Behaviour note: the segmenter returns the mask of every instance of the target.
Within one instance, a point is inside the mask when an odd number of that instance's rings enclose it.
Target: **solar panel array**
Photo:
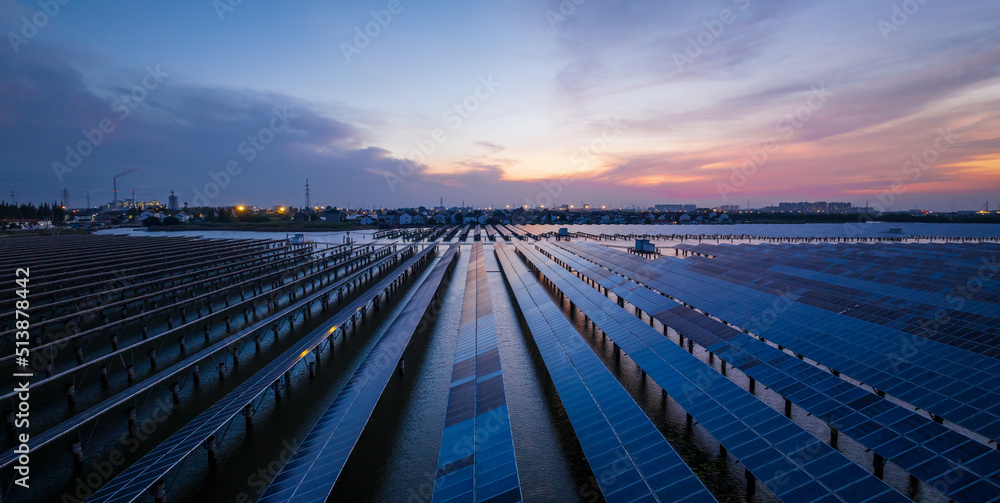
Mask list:
[[[258,502],[326,502],[379,400],[412,336],[434,297],[457,251],[458,245],[454,244],[449,247],[435,267],[422,282],[396,318],[365,357],[346,385],[340,391],[262,494]]]
[[[654,292],[608,270],[549,244],[540,244],[542,250],[583,276],[600,285],[706,349],[810,413],[818,417],[918,478],[932,485],[941,480],[950,480],[943,492],[956,501],[977,502],[1000,499],[1000,477],[990,477],[1000,466],[1000,453],[984,444],[968,438],[915,412],[851,384],[819,368]],[[656,289],[660,281],[654,281],[649,286]]]
[[[522,501],[507,406],[496,330],[486,270],[483,243],[477,242],[472,245],[449,394],[449,398],[433,495],[434,502],[515,502]]]
[[[515,301],[525,320],[593,473],[615,475],[597,477],[597,484],[608,502],[660,501],[709,502],[716,500],[674,450],[628,393],[582,339],[542,287],[505,243],[497,242],[495,248],[505,276],[513,292]]]
[[[226,424],[287,371],[294,367],[307,354],[334,333],[337,327],[350,319],[377,294],[386,288],[404,271],[415,264],[433,250],[435,246],[428,246],[413,256],[391,274],[368,290],[369,294],[365,294],[352,302],[214,404],[90,496],[86,502],[131,502],[138,498],[150,487],[189,454],[201,446],[204,441]]]
[[[626,354],[662,388],[668,393],[779,499],[786,501],[908,501],[905,497],[787,418],[754,397],[724,376],[707,367],[699,360],[645,324],[544,256],[531,245],[517,243],[518,250],[609,337]]]
[[[207,355],[213,354],[219,350],[246,338],[253,333],[270,327],[276,320],[280,320],[314,301],[332,293],[359,278],[370,270],[387,265],[405,252],[401,250],[366,266],[325,287],[319,289],[271,315],[249,325],[170,366],[137,384],[119,392],[103,400],[97,405],[77,414],[56,426],[49,428],[32,438],[32,447],[36,449],[53,442],[99,417],[108,411],[129,401],[143,393],[154,389],[169,380],[175,379],[178,373],[189,368],[205,359]],[[12,448],[0,454],[0,466],[6,466],[13,463],[20,455]]]
[[[1000,502],[1000,274],[1000,244],[927,244],[675,245],[686,257],[644,258],[621,250],[583,241],[535,241],[531,231],[515,225],[470,225],[454,227],[463,242],[450,245],[356,368],[258,501],[323,502],[330,496],[410,342],[461,249],[469,251],[469,265],[461,291],[463,297],[432,495],[433,502],[521,502],[524,496],[516,455],[507,397],[488,273],[501,273],[530,336],[604,500],[611,502],[716,502],[706,483],[676,450],[615,374],[615,367],[574,327],[573,316],[553,296],[565,299],[642,372],[642,387],[652,382],[688,414],[689,427],[695,422],[723,448],[721,452],[746,469],[747,483],[758,480],[781,502],[895,502],[909,499],[881,479],[881,470],[862,466],[791,419],[791,403],[843,435],[911,476],[910,481],[960,503]],[[410,267],[429,256],[429,245],[258,371],[93,494],[87,501],[133,502],[329,337]],[[693,342],[786,402],[784,415],[748,389],[694,355]],[[492,248],[481,243],[484,227]],[[681,337],[674,343],[667,328]]]
[[[995,257],[1000,255],[1000,246],[984,244],[973,249],[956,244],[936,244],[916,248],[864,247],[846,254],[831,246],[804,245],[793,247],[763,246],[756,249],[738,246],[682,245],[682,249],[710,253],[716,257],[691,266],[692,271],[715,270],[724,280],[745,282],[750,287],[771,291],[793,285],[800,289],[801,302],[896,329],[991,357],[1000,357],[1000,295],[998,289],[1000,264],[995,263]],[[949,306],[948,323],[942,325],[934,317],[940,306]]]
[[[660,281],[658,290],[736,326],[783,346],[854,379],[995,441],[1000,435],[1000,360],[874,323],[842,315],[801,302],[793,290],[777,295],[734,283],[714,275],[695,272],[689,269],[695,262],[667,257],[654,261],[638,261],[632,255],[588,243],[574,244],[574,250],[642,284]]]

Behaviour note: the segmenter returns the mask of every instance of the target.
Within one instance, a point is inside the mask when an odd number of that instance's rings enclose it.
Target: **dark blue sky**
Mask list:
[[[119,180],[120,196],[135,187],[139,198],[165,200],[171,188],[185,201],[205,200],[215,204],[301,204],[306,177],[317,204],[402,206],[438,203],[488,205],[690,202],[760,206],[783,200],[886,200],[886,206],[977,209],[1000,194],[1000,18],[995,1],[786,1],[722,0],[691,2],[531,1],[467,2],[397,1],[329,2],[245,0],[230,10],[228,0],[67,2],[51,17],[36,2],[0,0],[0,28],[6,36],[0,51],[0,197],[52,201],[67,187],[74,206],[111,200],[112,176],[139,167]]]

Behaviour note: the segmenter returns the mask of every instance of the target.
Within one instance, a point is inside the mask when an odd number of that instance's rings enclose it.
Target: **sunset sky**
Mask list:
[[[765,205],[785,201],[891,201],[891,208],[976,209],[1000,204],[1000,8],[996,1],[851,0],[823,1],[706,0],[693,2],[583,0],[466,2],[400,1],[71,1],[49,16],[36,1],[0,1],[0,197],[7,201],[55,201],[65,186],[74,207],[111,201],[112,176],[138,168],[119,179],[120,198],[134,187],[138,198],[165,201],[171,188],[191,204],[200,198],[212,204],[301,205],[307,177],[317,204],[355,207],[436,205],[442,196],[447,205],[600,204],[612,205],[674,203]]]

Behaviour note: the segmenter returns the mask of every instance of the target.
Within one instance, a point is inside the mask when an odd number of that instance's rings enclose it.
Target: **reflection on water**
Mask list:
[[[331,501],[384,501],[429,502],[433,489],[444,421],[458,326],[464,295],[469,249],[464,248],[449,284],[437,322],[429,336],[414,341],[408,352],[408,373],[401,379],[394,379],[375,413],[332,496]],[[580,450],[547,378],[539,369],[540,359],[529,350],[500,272],[488,272],[503,369],[522,490],[526,501],[572,501],[591,474]],[[498,271],[491,267],[488,253],[487,270]]]

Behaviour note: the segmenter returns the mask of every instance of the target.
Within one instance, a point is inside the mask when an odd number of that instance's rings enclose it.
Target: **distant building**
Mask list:
[[[830,202],[827,207],[829,213],[848,213],[852,212],[852,203],[846,202]]]
[[[178,195],[177,197],[172,189],[168,198],[168,209],[171,211],[179,211]]]
[[[343,221],[344,217],[343,213],[339,210],[333,207],[327,206],[324,211],[323,215],[323,219],[328,223],[339,223]]]
[[[694,204],[660,204],[654,206],[656,211],[667,212],[692,212],[696,210],[697,206]]]
[[[854,211],[851,203],[845,202],[834,202],[819,201],[815,202],[780,202],[777,207],[770,207],[764,208],[764,210],[774,212],[797,213],[850,213]]]
[[[355,214],[347,216],[346,221],[351,223],[354,225],[366,226],[376,224],[377,220],[371,216],[366,214]]]

